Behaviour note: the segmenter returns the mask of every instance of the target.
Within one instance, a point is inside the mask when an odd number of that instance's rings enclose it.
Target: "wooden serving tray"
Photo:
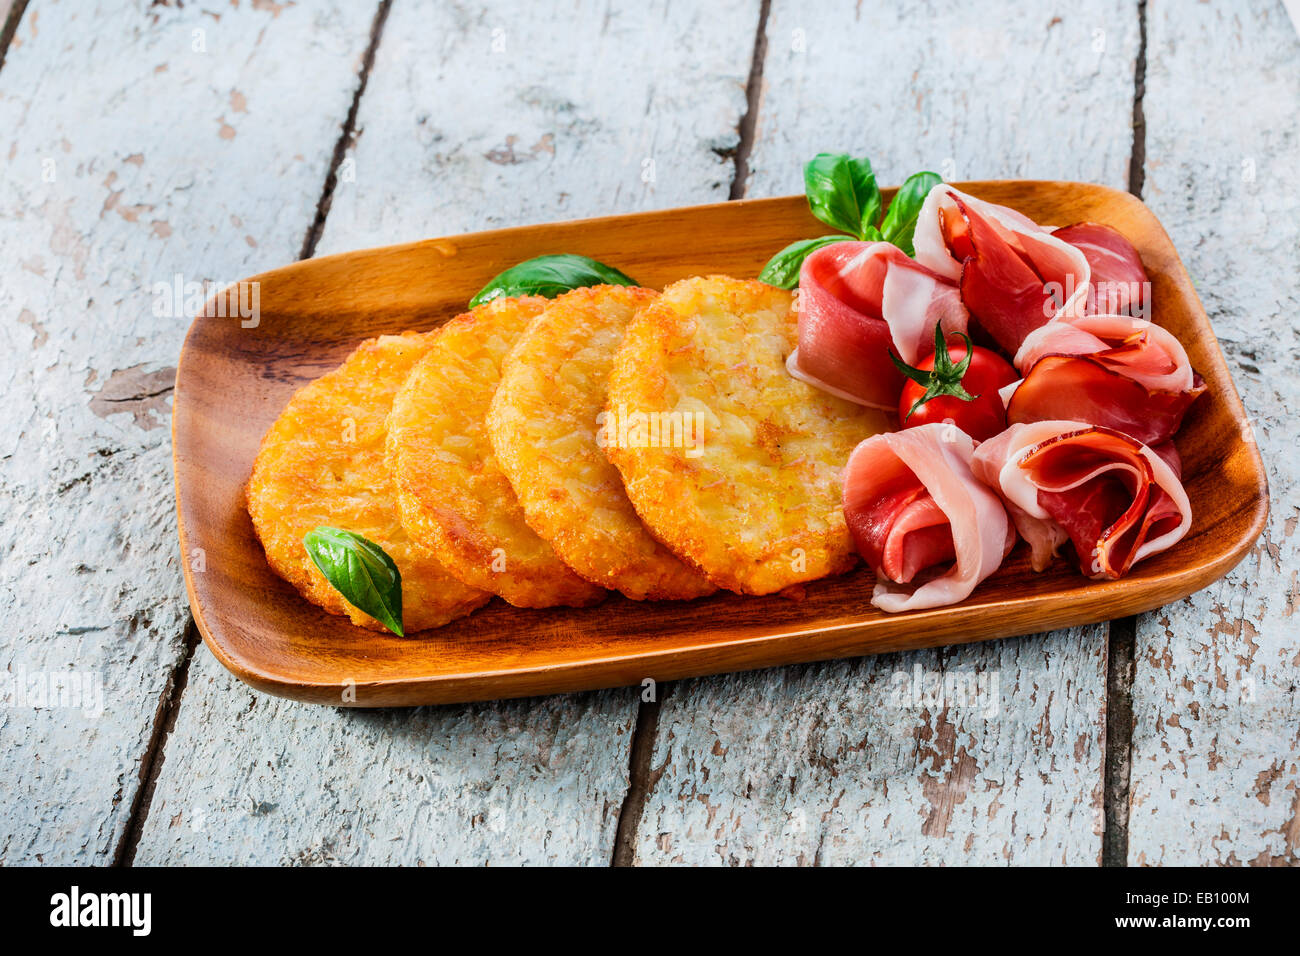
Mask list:
[[[1062,225],[1089,219],[1115,226],[1137,246],[1153,283],[1154,319],[1177,335],[1210,388],[1193,406],[1177,439],[1195,519],[1187,538],[1115,582],[1089,582],[1062,559],[1041,575],[1031,571],[1023,544],[961,605],[890,616],[869,605],[874,577],[866,568],[808,585],[804,600],[723,594],[691,602],[633,602],[614,594],[594,609],[522,610],[497,600],[458,623],[406,638],[360,629],[309,604],[270,570],[245,508],[244,489],[262,435],[297,388],[337,365],[364,337],[435,326],[464,310],[468,299],[501,269],[542,253],[577,252],[608,262],[656,289],[681,278],[710,272],[753,277],[772,254],[792,240],[825,234],[801,196],[743,201],[479,233],[308,260],[259,275],[261,324],[250,330],[237,318],[197,317],[189,331],[178,365],[173,414],[174,460],[182,562],[195,621],[208,647],[227,668],[255,688],[282,696],[335,705],[414,705],[554,693],[1004,637],[1099,621],[1155,608],[1205,587],[1235,566],[1260,535],[1267,513],[1267,478],[1241,404],[1206,314],[1165,230],[1142,202],[1126,193],[1095,185],[1051,181],[994,181],[955,184],[968,193],[1015,208],[1039,222]]]

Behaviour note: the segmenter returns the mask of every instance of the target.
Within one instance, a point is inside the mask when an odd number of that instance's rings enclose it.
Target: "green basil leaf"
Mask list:
[[[899,189],[889,207],[881,227],[884,240],[895,244],[910,256],[914,255],[913,236],[922,204],[933,187],[943,180],[934,172],[922,171],[911,175]]]
[[[472,308],[500,297],[536,295],[552,298],[577,288],[606,284],[636,287],[637,282],[620,271],[588,257],[572,254],[553,254],[540,256],[520,263],[495,276],[468,304]]]
[[[397,566],[382,548],[362,536],[346,530],[321,525],[307,533],[302,540],[313,563],[348,602],[380,622],[397,635],[403,636],[401,576]]]
[[[881,197],[869,159],[853,158],[845,154],[820,153],[805,166],[804,174],[806,195],[811,211],[822,222],[858,238],[865,238],[867,228],[876,225],[881,209]]]
[[[801,267],[807,256],[818,249],[831,244],[847,241],[854,241],[852,236],[838,235],[829,235],[818,238],[796,241],[783,249],[770,259],[758,276],[759,280],[782,289],[793,289],[798,285]]]

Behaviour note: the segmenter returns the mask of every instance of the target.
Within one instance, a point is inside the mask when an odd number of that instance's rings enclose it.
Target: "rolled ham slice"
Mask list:
[[[1097,314],[1062,319],[1039,328],[1028,336],[1014,358],[1015,367],[1024,373],[1042,358],[1051,355],[1088,356],[1146,387],[1175,391],[1190,389],[1193,385],[1194,374],[1185,350],[1177,338],[1167,330],[1145,319],[1116,314]]]
[[[806,258],[801,269],[799,289],[798,347],[786,364],[791,374],[820,388],[866,406],[895,410],[905,380],[889,359],[890,349],[911,366],[934,351],[934,326],[939,323],[946,332],[965,332],[969,318],[955,284],[919,265],[891,243],[846,241],[821,248]]]
[[[1046,421],[1012,425],[1003,433],[979,446],[972,459],[973,473],[1001,495],[1021,536],[1030,544],[1034,569],[1046,568],[1057,547],[1069,540],[1084,574],[1102,580],[1122,577],[1137,563],[1174,545],[1186,534],[1191,524],[1191,507],[1179,476],[1180,463],[1171,445],[1157,451],[1120,432],[1075,421]]]
[[[953,426],[935,423],[891,433],[881,433],[862,442],[850,456],[844,475],[844,507],[846,520],[858,550],[877,574],[872,604],[890,613],[944,606],[966,599],[978,584],[994,572],[1015,543],[1015,531],[998,496],[976,478],[970,467],[976,445],[968,435]]]
[[[1188,408],[1205,389],[1204,381],[1194,373],[1184,348],[1170,332],[1144,319],[1120,315],[1093,315],[1058,319],[1029,333],[1013,361],[1026,378],[1002,391],[1010,424],[1050,420],[1074,420],[1116,429],[1149,446],[1170,440],[1177,431]]]
[[[1086,296],[1085,311],[1089,313],[1113,313],[1149,316],[1150,283],[1136,248],[1117,230],[1099,223],[1082,222],[1054,230],[1053,235],[1079,249],[1087,259],[1090,267],[1090,280]]]
[[[1056,318],[1084,313],[1092,270],[1085,252],[1014,210],[970,196],[942,182],[931,189],[920,211],[914,237],[916,261],[935,273],[958,283],[963,303],[980,330],[1010,355],[1015,355],[1028,333]]]

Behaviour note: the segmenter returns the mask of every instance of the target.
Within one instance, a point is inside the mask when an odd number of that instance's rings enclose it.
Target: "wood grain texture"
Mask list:
[[[962,648],[727,676],[677,685],[662,707],[652,768],[651,807],[639,830],[638,859],[645,864],[811,865],[914,864],[1095,864],[1099,821],[1094,802],[1100,782],[1097,672],[1104,669],[1105,645],[1089,629],[985,645],[978,654]]]
[[[197,655],[135,863],[228,864],[543,865],[608,862],[612,833],[626,787],[627,749],[636,690],[447,708],[337,711],[262,695],[235,680],[202,648]]]
[[[1092,184],[1019,181],[959,183],[961,189],[1043,221],[1096,221],[1113,226],[1132,241],[1145,262],[1162,323],[1182,341],[1209,386],[1180,432],[1184,483],[1193,511],[1192,527],[1177,547],[1149,558],[1120,581],[1087,581],[1063,560],[1042,573],[1031,572],[1026,548],[1014,553],[970,597],[956,605],[892,616],[868,605],[872,576],[865,568],[811,582],[798,600],[719,594],[693,603],[628,601],[611,595],[597,607],[527,612],[497,604],[413,640],[360,629],[307,603],[271,571],[247,516],[244,488],[264,430],[298,387],[340,359],[362,335],[389,333],[454,315],[504,260],[563,248],[622,263],[655,288],[693,274],[755,275],[773,250],[819,229],[802,196],[749,200],[469,234],[309,260],[260,275],[261,324],[250,330],[231,318],[233,303],[195,320],[182,351],[174,396],[174,450],[182,551],[205,550],[212,566],[185,575],[197,626],[218,659],[254,687],[293,698],[334,704],[346,686],[356,686],[356,706],[444,703],[596,688],[854,655],[981,640],[1098,621],[1157,607],[1215,581],[1244,555],[1263,527],[1267,490],[1255,446],[1240,439],[1244,414],[1190,281],[1165,233],[1149,210],[1127,193]]]
[[[699,37],[700,15],[684,5],[580,3],[560,20],[535,5],[418,5],[398,2],[390,14],[358,117],[358,136],[344,158],[318,253],[511,223],[725,198],[731,165],[712,150],[735,145],[759,4],[714,4],[707,15],[719,32],[707,41]],[[337,857],[356,862],[608,862],[628,776],[628,751],[638,697],[629,691],[375,715],[338,712],[255,696],[206,658],[182,708],[136,859],[153,863],[222,856],[224,840],[170,821],[194,805],[216,807],[220,832],[231,835],[247,823],[239,809],[267,792],[271,778],[243,774],[230,785],[204,773],[208,765],[255,768],[266,753],[293,752],[293,767],[280,786],[318,793],[312,815],[285,812],[252,821],[261,838],[237,844],[245,861],[316,860],[326,838]],[[252,699],[260,703],[236,724],[228,718]],[[653,184],[642,181],[645,158],[655,158]]]
[[[1145,197],[1166,222],[1197,284],[1248,410],[1271,479],[1271,518],[1252,555],[1216,586],[1139,619],[1137,631],[1129,862],[1133,864],[1300,864],[1300,628],[1293,614],[1300,605],[1300,534],[1300,462],[1296,455],[1300,393],[1294,371],[1300,343],[1300,113],[1300,44],[1281,4],[1231,5],[1180,4],[1151,0],[1148,4],[1148,68],[1144,106],[1147,128]]]
[[[728,0],[707,4],[578,0],[559,9],[529,3],[397,4],[386,29],[353,144],[346,157],[318,255],[477,230],[726,200],[733,172],[729,154],[736,148],[759,5],[758,0]]]
[[[871,157],[879,183],[897,184],[917,169],[932,169],[951,181],[1014,178],[1073,179],[1121,187],[1127,182],[1138,22],[1136,0],[1055,1],[1028,6],[1013,1],[861,3],[851,0],[772,0],[762,87],[746,196],[784,195],[800,187],[803,163],[818,151],[846,151]]]
[[[662,707],[652,767],[667,767],[649,795],[638,833],[637,858],[641,863],[727,861],[812,862],[820,858],[879,863],[1053,862],[1096,863],[1101,851],[1106,629],[1105,625],[990,644],[756,675],[741,688],[730,678],[683,683]],[[799,5],[773,0],[767,31],[767,51],[747,195],[783,194],[798,188],[802,163],[820,150],[848,150],[871,157],[882,182],[897,182],[918,168],[932,168],[949,178],[1023,176],[1074,178],[1123,187],[1126,181],[1138,31],[1136,3],[1105,0],[1025,6],[1008,2],[874,5],[835,1]],[[947,672],[995,675],[1003,693],[998,711],[987,719],[956,718],[939,707],[902,711],[887,705],[892,675],[919,667],[927,676]],[[791,813],[801,809],[807,826],[791,831]],[[778,729],[753,735],[753,726]]]
[[[183,273],[186,281],[227,280],[292,256],[309,221],[341,113],[345,112],[368,20],[360,5],[344,3],[281,9],[277,15],[245,6],[211,18],[198,12],[107,0],[98,4],[30,3],[0,75],[0,153],[6,157],[4,190],[0,190],[0,258],[6,270],[0,290],[0,388],[7,411],[0,429],[1,670],[15,676],[79,675],[102,687],[104,713],[96,719],[73,707],[10,706],[0,710],[0,736],[8,755],[0,774],[6,810],[0,818],[0,862],[99,863],[110,860],[123,831],[162,698],[179,657],[188,615],[177,557],[167,422],[174,367],[187,322],[183,316],[155,315],[153,284]]]

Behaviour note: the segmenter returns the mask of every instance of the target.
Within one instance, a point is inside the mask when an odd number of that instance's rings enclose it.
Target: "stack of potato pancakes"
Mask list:
[[[840,475],[849,453],[861,440],[888,427],[882,414],[834,397],[790,377],[784,362],[797,343],[792,294],[757,281],[711,276],[684,279],[662,291],[607,285],[575,289],[556,298],[495,298],[431,331],[382,336],[362,342],[341,366],[298,391],[264,437],[248,487],[248,508],[272,568],[315,604],[373,630],[383,626],[347,602],[310,560],[302,536],[322,524],[355,532],[383,548],[401,570],[406,633],[437,627],[473,611],[496,595],[517,607],[588,606],[615,590],[634,600],[689,600],[721,590],[764,595],[850,569],[858,560],[842,512]]]

